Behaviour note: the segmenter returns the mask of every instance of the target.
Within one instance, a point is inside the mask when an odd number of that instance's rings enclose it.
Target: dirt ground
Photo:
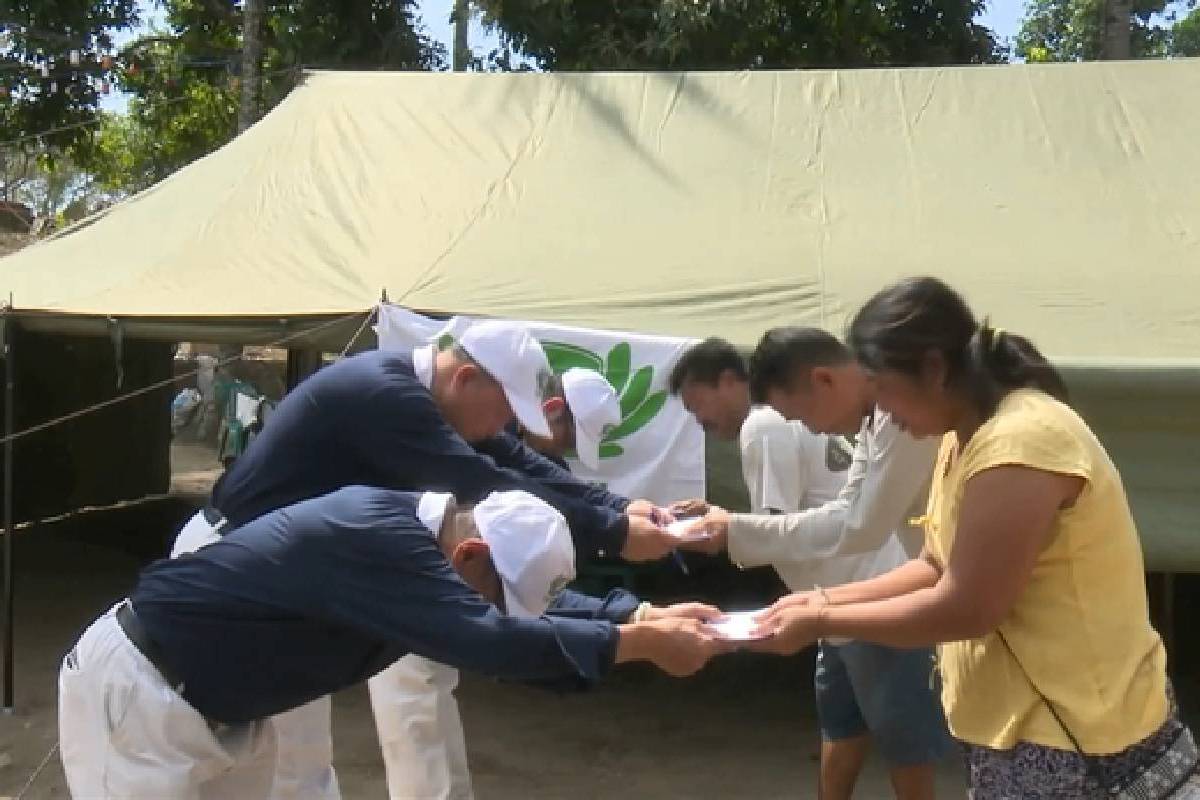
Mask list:
[[[786,660],[737,653],[718,661],[690,680],[672,680],[647,668],[619,669],[605,685],[589,693],[562,696],[465,675],[459,693],[477,796],[483,800],[539,798],[812,798],[818,742],[811,693],[811,655]],[[191,511],[184,502],[19,536],[16,545],[16,713],[0,719],[0,798],[64,798],[68,796],[56,752],[55,686],[59,660],[85,625],[127,591],[139,566],[154,556]],[[383,771],[365,687],[355,687],[337,695],[334,704],[335,764],[347,799],[386,797]],[[865,799],[890,797],[885,773],[873,759],[856,795]],[[939,773],[940,796],[964,796],[958,761],[950,758]],[[181,474],[210,469],[201,453],[180,453]],[[180,486],[199,489],[204,481],[194,474]]]
[[[205,500],[223,469],[217,461],[216,450],[202,443],[176,440],[172,443],[171,454],[172,475],[171,486],[171,493],[182,500],[199,504]]]

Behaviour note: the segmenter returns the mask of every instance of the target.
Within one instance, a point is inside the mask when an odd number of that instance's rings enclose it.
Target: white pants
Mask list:
[[[340,800],[340,790],[332,763],[331,700],[326,696],[271,718],[276,740],[274,778],[269,796],[270,800]],[[197,550],[222,538],[201,512],[197,512],[178,534],[171,552],[172,558]]]
[[[220,540],[220,536],[215,529],[207,520],[202,511],[198,511],[185,525],[175,539],[171,550],[170,557],[175,558],[181,555],[194,552],[202,547]]]
[[[327,695],[271,718],[276,735],[276,757],[273,782],[270,796],[271,800],[340,800],[340,789],[332,763],[331,698]]]
[[[462,725],[453,691],[459,682],[458,670],[416,655],[408,655],[367,681],[385,766],[389,796],[393,800],[471,800],[473,796]]]
[[[272,725],[268,720],[234,725],[210,722],[179,696],[128,639],[115,620],[115,608],[90,625],[63,663],[59,679],[59,732],[62,760],[70,794],[78,800],[198,800],[235,798],[249,800],[268,797],[274,772],[275,742]]]

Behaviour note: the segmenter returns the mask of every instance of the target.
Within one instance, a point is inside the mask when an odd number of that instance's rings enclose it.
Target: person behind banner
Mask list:
[[[600,448],[605,436],[622,421],[619,395],[605,377],[596,371],[582,368],[572,368],[552,379],[543,410],[549,429],[549,435],[540,435],[521,426],[519,422],[514,424],[515,432],[527,446],[563,469],[569,469],[567,455],[572,452],[585,466],[594,471],[601,468]]]
[[[64,660],[59,683],[59,731],[64,769],[72,797],[134,800],[176,797],[256,799],[270,796],[275,772],[273,719],[282,713],[363,680],[409,652],[493,676],[518,680],[601,679],[614,664],[645,659],[672,675],[688,675],[731,646],[698,620],[669,619],[616,625],[605,620],[534,616],[573,574],[573,548],[565,527],[546,505],[521,492],[494,493],[472,510],[456,511],[450,495],[351,486],[265,514],[194,553],[154,563],[142,571],[130,596],[92,624]]]
[[[937,278],[911,278],[880,291],[853,317],[848,340],[857,360],[872,377],[880,407],[911,434],[941,441],[924,527],[925,543],[921,556],[873,580],[782,598],[760,622],[775,635],[759,647],[790,654],[819,637],[847,636],[900,648],[938,644],[942,695],[951,731],[964,744],[972,800],[1117,797],[1150,800],[1200,797],[1196,743],[1171,704],[1163,643],[1149,621],[1141,546],[1119,472],[1086,422],[1068,405],[1063,379],[1027,338],[978,322],[962,296]]]
[[[497,464],[524,474],[549,487],[568,489],[582,500],[602,509],[608,509],[649,520],[654,524],[666,524],[675,520],[670,511],[646,499],[631,500],[610,491],[602,485],[583,481],[571,474],[566,456],[573,451],[580,462],[593,471],[599,470],[601,465],[600,449],[605,436],[621,422],[619,396],[605,377],[591,369],[573,368],[547,380],[542,407],[548,431],[540,434],[514,419],[499,435],[474,444],[477,451],[493,459]],[[612,554],[598,551],[595,555],[603,556]]]

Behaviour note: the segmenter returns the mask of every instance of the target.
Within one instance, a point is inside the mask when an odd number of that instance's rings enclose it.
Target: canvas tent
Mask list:
[[[380,297],[426,312],[459,312],[682,336],[721,335],[748,346],[771,324],[818,324],[837,332],[868,294],[901,275],[932,272],[950,281],[999,324],[1031,336],[1072,373],[1081,401],[1126,472],[1153,566],[1200,571],[1200,476],[1194,403],[1200,377],[1200,180],[1200,61],[1174,61],[853,71],[579,74],[310,73],[279,107],[232,143],[145,192],[43,243],[0,261],[1,287],[23,327],[106,334],[115,318],[129,337],[263,342],[323,322],[319,344],[340,348]]]

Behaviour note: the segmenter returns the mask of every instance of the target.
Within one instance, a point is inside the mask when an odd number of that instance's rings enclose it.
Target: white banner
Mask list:
[[[570,462],[572,472],[583,480],[603,483],[616,493],[631,498],[645,498],[661,504],[705,495],[704,435],[701,428],[668,389],[669,375],[677,359],[695,340],[593,330],[534,322],[524,322],[545,350],[555,374],[573,367],[584,367],[603,374],[621,397],[622,421],[601,444],[601,468],[594,472],[575,459]],[[463,328],[470,321],[457,317],[447,322],[430,319],[395,305],[381,304],[376,327],[380,349],[407,350]]]

